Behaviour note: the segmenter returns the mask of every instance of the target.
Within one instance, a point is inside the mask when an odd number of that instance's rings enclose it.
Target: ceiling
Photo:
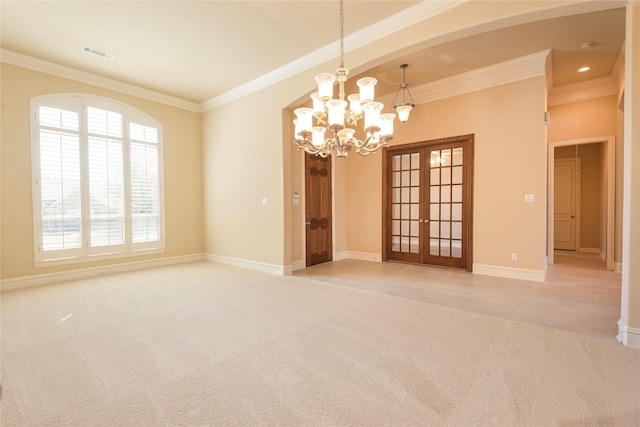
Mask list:
[[[144,88],[199,104],[223,94],[301,58],[336,41],[339,34],[338,1],[20,1],[1,0],[0,5],[1,28],[0,45],[2,49]],[[401,64],[408,63],[407,81],[414,86],[551,48],[553,85],[558,87],[611,75],[624,42],[624,7],[538,21],[491,31],[418,50],[367,70],[366,74],[378,78],[377,93],[390,93],[396,90],[402,78]],[[388,17],[417,5],[417,1],[347,1],[344,7],[345,35],[352,34]],[[81,51],[85,45],[116,56],[110,61]],[[577,74],[577,68],[586,65],[592,66],[589,72]],[[595,44],[585,51],[580,46],[588,41]]]

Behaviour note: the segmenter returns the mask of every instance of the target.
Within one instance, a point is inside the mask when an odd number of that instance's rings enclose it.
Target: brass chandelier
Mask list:
[[[347,157],[349,151],[355,150],[359,154],[365,156],[385,146],[393,137],[393,124],[396,114],[392,113],[381,114],[384,104],[374,101],[374,90],[377,80],[371,77],[365,77],[358,80],[359,94],[352,94],[347,97],[349,102],[345,101],[344,84],[348,78],[349,70],[344,67],[344,21],[343,0],[340,0],[340,65],[335,74],[325,73],[317,75],[315,79],[318,85],[318,91],[311,94],[314,108],[302,107],[295,110],[295,135],[294,144],[308,153],[326,158],[331,155],[338,157]],[[365,138],[359,140],[355,135],[356,130],[345,125],[355,126],[364,117]],[[336,79],[339,87],[338,98],[333,99],[333,87]],[[328,130],[329,138],[325,137]]]

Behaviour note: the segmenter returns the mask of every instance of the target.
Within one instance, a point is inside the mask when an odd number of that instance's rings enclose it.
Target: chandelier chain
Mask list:
[[[344,68],[344,13],[343,0],[340,0],[340,68]]]

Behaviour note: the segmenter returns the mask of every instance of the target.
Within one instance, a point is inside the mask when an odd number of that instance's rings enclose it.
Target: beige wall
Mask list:
[[[202,173],[199,114],[101,88],[3,63],[1,70],[2,113],[1,122],[1,139],[2,157],[1,184],[2,204],[1,226],[2,230],[1,275],[3,279],[29,276],[137,261],[202,253]],[[41,95],[64,92],[86,93],[111,98],[128,104],[141,110],[160,122],[163,126],[166,233],[166,249],[164,253],[94,262],[85,262],[53,267],[34,267],[34,261],[30,124],[30,98]]]
[[[545,270],[546,214],[545,195],[546,153],[543,116],[545,109],[545,78],[539,77],[416,106],[407,124],[397,124],[392,145],[398,145],[466,134],[475,134],[474,179],[473,264],[541,271]],[[348,214],[349,250],[381,254],[381,213],[382,209],[381,190],[382,181],[381,154],[365,159],[349,158],[349,206]],[[524,203],[524,194],[535,194],[535,203]],[[518,252],[518,262],[512,262],[509,255]]]
[[[291,199],[287,197],[287,215],[285,215],[284,195],[285,181],[284,168],[282,112],[280,108],[263,108],[255,116],[251,114],[256,105],[264,105],[266,100],[282,100],[284,95],[280,85],[275,85],[203,114],[203,138],[204,180],[205,254],[241,259],[275,266],[284,265],[285,247],[284,219],[291,213]],[[255,122],[248,126],[249,117]],[[263,199],[267,199],[267,204],[263,205]]]
[[[616,95],[611,96],[596,98],[584,101],[549,106],[550,118],[550,123],[548,137],[549,142],[556,142],[600,136],[615,135],[617,130],[616,124],[617,104]]]

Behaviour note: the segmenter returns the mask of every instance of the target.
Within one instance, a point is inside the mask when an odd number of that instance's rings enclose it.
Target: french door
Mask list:
[[[472,221],[473,135],[462,136],[387,148],[383,160],[384,179],[383,192],[384,207],[383,216],[383,260],[407,262],[457,268],[472,271]]]

